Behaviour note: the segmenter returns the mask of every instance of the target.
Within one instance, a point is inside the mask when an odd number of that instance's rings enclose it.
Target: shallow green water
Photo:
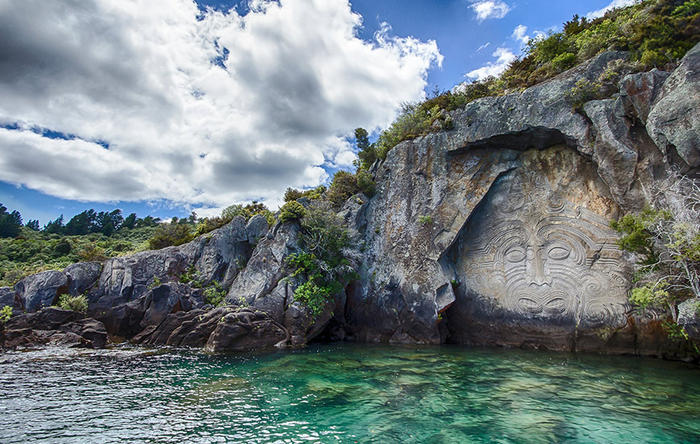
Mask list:
[[[700,442],[700,371],[697,367],[656,360],[500,350],[479,350],[450,347],[401,348],[358,345],[320,345],[302,351],[250,356],[209,356],[203,353],[128,349],[91,352],[54,349],[0,355],[0,443],[25,442],[319,442],[457,442]]]

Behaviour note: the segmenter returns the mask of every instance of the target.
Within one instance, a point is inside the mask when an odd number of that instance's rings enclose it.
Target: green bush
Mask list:
[[[357,177],[353,174],[346,171],[338,171],[334,176],[326,197],[335,208],[340,208],[346,202],[348,198],[360,191],[357,181]]]
[[[365,169],[359,169],[356,174],[357,185],[360,191],[368,197],[372,197],[376,191],[376,185],[371,175]]]
[[[223,303],[227,293],[220,283],[214,280],[204,291],[203,296],[206,303],[211,305],[218,306]]]
[[[428,225],[432,224],[433,221],[432,216],[428,215],[421,215],[423,216],[419,216],[418,219],[419,223],[423,225]]]
[[[279,221],[284,222],[302,219],[305,215],[306,211],[304,207],[299,202],[295,201],[291,201],[286,203],[281,207],[279,217]]]
[[[3,325],[9,321],[12,316],[13,310],[14,309],[10,306],[5,305],[1,310],[0,308],[0,325]]]
[[[191,241],[194,237],[194,233],[192,231],[192,227],[188,224],[170,223],[164,224],[157,228],[155,233],[148,242],[150,249],[159,249],[171,246],[181,245]]]
[[[81,295],[73,297],[68,294],[61,294],[58,299],[57,306],[64,310],[68,310],[77,312],[82,313],[86,313],[88,308],[88,303],[86,295]]]
[[[289,187],[285,192],[284,197],[284,201],[287,202],[294,201],[299,199],[303,197],[303,195],[302,191]]]
[[[344,255],[344,250],[349,244],[349,234],[333,211],[318,207],[311,207],[302,222],[301,240],[303,251],[289,256],[286,263],[292,270],[290,278],[300,283],[294,293],[294,298],[309,307],[315,316],[319,315],[327,304],[342,290],[346,281],[357,277],[349,262]]]
[[[190,285],[190,287],[195,288],[199,288],[203,287],[202,279],[194,266],[190,266],[187,270],[180,275],[179,280],[180,284],[181,283]]]

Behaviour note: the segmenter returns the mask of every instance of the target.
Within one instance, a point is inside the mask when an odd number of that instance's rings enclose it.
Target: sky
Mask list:
[[[521,53],[528,40],[556,30],[575,14],[592,17],[601,15],[607,8],[629,4],[631,0],[203,0],[0,0],[0,203],[22,213],[24,220],[39,219],[42,224],[63,214],[68,218],[90,207],[99,211],[115,209],[166,218],[197,212],[201,216],[214,216],[230,204],[259,200],[276,209],[287,187],[308,188],[327,183],[337,169],[351,169],[355,154],[352,134],[355,127],[364,127],[375,135],[393,121],[402,103],[421,100],[436,89],[447,90],[463,82],[498,74]]]

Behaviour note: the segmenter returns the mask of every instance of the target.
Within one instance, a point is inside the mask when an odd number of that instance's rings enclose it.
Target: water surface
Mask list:
[[[314,346],[301,351],[242,356],[212,356],[199,352],[168,350],[120,349],[93,351],[54,349],[0,354],[0,443],[31,442],[345,442],[410,443],[649,442],[700,442],[700,371],[697,367],[660,360],[504,350],[486,350],[451,347],[393,347],[342,344]]]

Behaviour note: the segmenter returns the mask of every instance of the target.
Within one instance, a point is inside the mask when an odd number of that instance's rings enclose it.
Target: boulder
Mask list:
[[[197,309],[187,312],[180,312],[169,314],[158,326],[150,326],[133,338],[133,342],[150,345],[163,345],[189,347],[204,347],[212,333],[224,316],[234,310],[228,307],[220,307],[208,311]]]
[[[69,282],[68,291],[73,297],[84,293],[93,288],[99,279],[102,269],[102,263],[98,262],[81,262],[67,266],[63,272],[67,277]]]
[[[642,124],[646,124],[652,106],[655,101],[661,92],[662,88],[670,73],[654,68],[648,72],[629,74],[622,79],[620,83],[619,106],[622,106],[622,113],[633,117],[639,120]]]
[[[255,214],[248,222],[245,228],[248,242],[252,245],[256,245],[259,240],[266,234],[269,228],[267,220],[264,215],[260,214]]]
[[[220,319],[211,335],[207,341],[206,350],[213,352],[224,352],[257,350],[279,346],[284,346],[289,339],[289,334],[285,328],[265,313],[248,309],[241,309],[226,314]]]
[[[46,271],[26,277],[15,285],[15,289],[26,311],[29,313],[35,312],[52,305],[56,302],[59,295],[68,292],[68,279],[66,275],[59,271]]]
[[[28,347],[34,347],[44,345],[57,345],[75,347],[104,348],[107,344],[108,338],[105,326],[100,322],[94,319],[87,318],[81,313],[50,307],[37,312],[18,315],[13,317],[5,326],[3,333],[1,346],[5,348]]]
[[[247,262],[252,250],[248,240],[245,219],[239,216],[226,225],[184,245],[143,252],[128,256],[113,258],[105,261],[97,287],[89,292],[89,306],[91,312],[100,312],[139,299],[159,283],[178,282],[184,273],[193,274],[197,281],[205,285],[215,281],[227,288]]]
[[[141,332],[150,325],[159,325],[169,314],[181,311],[189,311],[203,306],[202,289],[193,289],[185,284],[171,282],[161,285],[149,290],[142,296],[135,300],[99,311],[94,315],[104,323],[111,334],[124,338],[129,338]]]
[[[23,306],[21,300],[17,294],[14,288],[10,287],[0,287],[0,308],[7,306],[13,307],[13,314],[17,314],[23,310]]]

